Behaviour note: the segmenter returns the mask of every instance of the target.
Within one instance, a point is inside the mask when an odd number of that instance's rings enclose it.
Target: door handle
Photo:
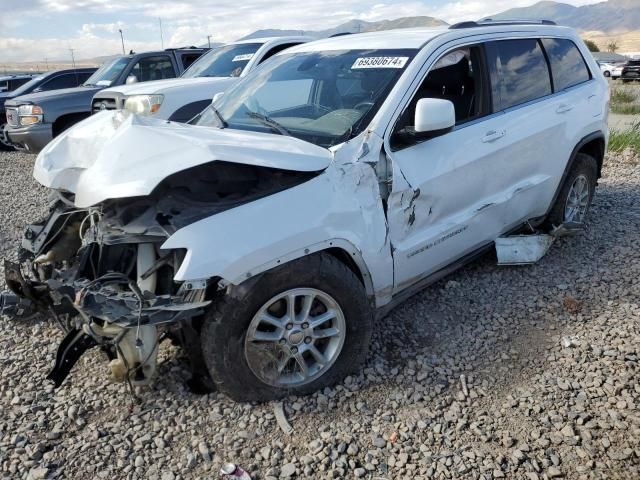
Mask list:
[[[573,106],[565,104],[561,104],[563,105],[558,106],[556,110],[556,113],[561,114],[561,113],[565,113],[572,110],[573,108]]]
[[[506,132],[505,130],[501,130],[497,131],[496,130],[492,130],[492,131],[487,132],[483,138],[482,137],[482,142],[487,143],[495,141],[505,136]]]

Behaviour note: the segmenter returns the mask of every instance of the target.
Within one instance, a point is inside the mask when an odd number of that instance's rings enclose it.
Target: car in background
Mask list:
[[[70,69],[50,71],[34,77],[14,90],[0,93],[0,149],[11,149],[13,148],[5,132],[6,122],[5,102],[10,99],[31,93],[35,93],[76,87],[82,85],[98,68],[80,68],[78,69]]]
[[[13,91],[14,90],[32,79],[34,75],[32,74],[16,74],[14,75],[10,75],[0,76],[0,93]]]
[[[5,104],[7,115],[7,126],[6,131],[9,140],[16,148],[36,154],[53,138],[71,126],[91,115],[91,100],[96,92],[111,86],[171,78],[177,77],[204,53],[209,49],[191,47],[181,49],[171,49],[118,56],[106,62],[80,87],[28,94],[9,100]]]
[[[621,75],[624,64],[605,62],[598,62],[601,71],[605,77],[614,79],[618,79]]]
[[[625,84],[632,81],[640,81],[640,60],[631,60],[625,64],[620,77]]]
[[[181,122],[187,122],[203,110],[211,103],[213,96],[224,91],[272,56],[286,49],[313,40],[304,36],[287,36],[281,37],[259,38],[234,42],[215,49],[204,55],[178,78],[138,85],[124,85],[103,90],[95,94],[92,103],[93,114],[103,110],[125,109],[141,115]]]

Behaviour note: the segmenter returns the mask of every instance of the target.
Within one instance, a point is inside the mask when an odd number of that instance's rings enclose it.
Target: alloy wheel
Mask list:
[[[583,223],[589,206],[590,194],[590,188],[588,180],[585,175],[579,175],[576,178],[570,188],[565,205],[564,222],[570,222]]]
[[[338,303],[327,293],[314,288],[298,288],[285,291],[272,298],[261,307],[251,321],[245,339],[245,355],[249,368],[260,380],[269,385],[284,388],[291,388],[308,384],[326,373],[336,361],[343,347],[346,335],[346,324],[344,315]]]

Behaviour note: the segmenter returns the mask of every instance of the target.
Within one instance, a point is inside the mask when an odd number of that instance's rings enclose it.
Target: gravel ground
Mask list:
[[[335,387],[305,398],[289,398],[283,403],[294,433],[287,437],[275,422],[273,405],[237,404],[218,394],[195,396],[185,389],[186,362],[180,350],[163,343],[160,356],[160,378],[151,389],[141,391],[142,404],[134,406],[123,385],[106,383],[106,363],[98,351],[85,355],[62,388],[55,390],[43,379],[52,363],[61,334],[44,319],[18,323],[0,319],[0,478],[216,479],[221,462],[234,461],[260,478],[413,478],[640,478],[640,392],[638,365],[640,349],[640,235],[640,164],[632,155],[608,159],[591,214],[591,224],[582,235],[556,243],[538,266],[498,267],[490,254],[406,302],[377,325],[372,351],[364,369]],[[45,211],[46,193],[31,179],[32,156],[4,152],[0,156],[0,256],[12,255],[24,223]]]

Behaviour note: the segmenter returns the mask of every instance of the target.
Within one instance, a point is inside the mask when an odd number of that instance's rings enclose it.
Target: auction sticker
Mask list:
[[[404,67],[409,58],[407,57],[361,57],[356,59],[356,60],[350,69],[384,68],[391,68],[400,69]]]
[[[253,56],[253,54],[244,54],[240,55],[236,55],[232,60],[233,62],[246,61],[250,60]]]

